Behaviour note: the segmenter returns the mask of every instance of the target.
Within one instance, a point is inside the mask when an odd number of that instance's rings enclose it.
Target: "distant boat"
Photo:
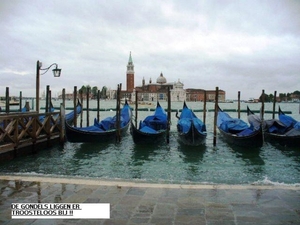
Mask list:
[[[251,98],[248,100],[244,102],[248,103],[258,103],[259,102],[258,99]]]
[[[183,107],[181,114],[177,123],[178,138],[181,143],[186,145],[197,146],[205,143],[206,137],[207,136],[206,127],[204,123],[198,118],[197,117],[192,110],[187,107],[186,102],[184,102]]]
[[[112,140],[116,138],[117,127],[116,124],[117,120],[116,116],[112,117],[108,117],[101,121],[100,122],[94,119],[94,125],[85,127],[75,127],[66,122],[66,137],[69,142],[106,142]],[[127,102],[126,102],[120,113],[120,131],[121,135],[124,135],[128,129],[131,119],[131,114],[132,116],[131,110]]]
[[[155,106],[152,102],[140,101],[138,101],[138,108],[142,107],[142,108],[146,109],[144,108],[154,108]],[[130,101],[126,100],[132,109],[133,108],[137,105],[136,104],[135,101]],[[124,105],[125,99],[121,99],[121,104]]]
[[[166,112],[160,105],[158,101],[157,104],[154,114],[146,117],[142,122],[141,120],[137,129],[131,120],[131,129],[130,127],[131,134],[133,138],[134,143],[139,144],[149,144],[158,143],[164,140],[167,129],[167,126],[168,122]]]
[[[9,103],[10,106],[15,106],[20,105],[20,102],[15,100],[10,100]],[[6,106],[6,102],[4,101],[0,101],[0,107],[5,107]]]
[[[74,109],[72,112],[65,114],[65,123],[68,123],[69,125],[73,124],[75,116],[74,115]],[[78,100],[76,107],[76,116],[78,117],[82,112],[82,106],[80,102]],[[38,116],[38,119],[40,123],[44,123],[44,122],[47,117],[45,114]],[[27,105],[25,105],[21,110],[22,113],[27,113],[29,111],[27,107]],[[52,102],[50,102],[50,107],[49,111],[52,112],[54,112],[54,108]],[[54,118],[55,120],[58,119],[57,123],[60,124],[61,122],[61,121],[58,115],[55,115]],[[1,120],[0,125],[1,128],[5,127],[4,126],[4,124]],[[32,119],[32,117],[28,117],[31,119]],[[53,123],[52,120],[51,123]],[[27,123],[26,121],[25,123]]]
[[[222,111],[220,107],[218,107],[218,111],[217,126],[221,134],[228,143],[233,145],[245,147],[261,147],[263,143],[263,138],[260,126],[253,126],[250,122],[251,126],[250,127],[247,123],[240,119],[230,117],[226,112]]]

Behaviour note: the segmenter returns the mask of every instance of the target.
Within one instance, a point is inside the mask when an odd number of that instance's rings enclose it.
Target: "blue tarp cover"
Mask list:
[[[235,134],[239,133],[244,130],[250,128],[248,124],[242,120],[237,118],[232,118],[225,112],[223,112],[219,111],[218,114],[217,122],[217,126],[224,131],[228,133],[231,133]],[[246,130],[245,132],[247,132]],[[245,136],[244,134],[243,136]]]
[[[121,111],[121,127],[123,127],[127,124],[128,124],[131,119],[131,110],[129,105],[124,105],[124,106]]]
[[[264,127],[267,128],[268,132],[271,133],[284,134],[287,130],[288,127],[283,123],[280,121],[276,119],[272,119],[268,120],[265,120],[264,123],[265,124]]]
[[[255,131],[249,128],[246,129],[238,133],[237,132],[237,136],[248,136],[255,132]]]
[[[103,132],[105,131],[98,126],[94,124],[95,125],[91,126],[80,128],[80,130],[87,131],[99,132]]]
[[[198,118],[197,117],[192,110],[187,107],[184,107],[182,111],[177,125],[178,131],[185,133],[187,133],[189,130],[191,126],[192,121],[193,122],[195,127],[198,131],[202,133],[206,131],[206,127],[204,123]]]
[[[279,115],[279,120],[283,123],[289,128],[293,127],[292,128],[296,130],[294,131],[300,131],[300,122],[297,121],[293,118],[289,116],[285,115]],[[294,135],[298,135],[300,134],[295,134],[298,132],[294,132],[293,136]]]
[[[299,130],[300,132],[300,122],[298,122],[294,125],[294,129]]]
[[[116,125],[115,127],[116,121],[116,116],[112,117],[108,117],[99,122],[98,122],[96,118],[94,120],[94,124],[95,125],[81,128],[78,128],[78,129],[86,131],[101,132],[107,131],[109,130],[116,129]],[[128,124],[131,118],[131,111],[129,106],[125,104],[121,111],[120,121],[121,123],[120,127],[122,128],[123,127]]]
[[[290,127],[294,126],[297,122],[296,120],[289,116],[285,115],[279,115],[279,119],[282,123],[288,127]]]
[[[284,126],[286,125],[279,120],[275,119],[271,119],[269,120],[265,120],[264,123],[264,129],[267,129],[267,132],[272,133],[289,136],[298,136],[300,135],[299,122],[294,125],[295,126],[291,125],[290,127]]]
[[[277,119],[268,119],[263,121],[263,128],[266,132],[276,134],[290,136],[299,136],[300,134],[300,122],[297,122],[296,120],[289,116],[285,115],[279,115],[279,120]],[[257,126],[262,123],[260,116],[256,115],[251,115],[249,116],[248,117],[249,123],[251,124],[251,128],[254,124],[254,127]]]
[[[72,120],[74,117],[74,110],[72,110],[72,111],[65,115],[65,118],[68,122],[68,120]],[[76,114],[79,115],[81,113],[82,109],[82,108],[79,104],[76,108]]]
[[[167,129],[167,116],[165,110],[158,104],[155,111],[153,115],[147,116],[144,120],[140,122],[139,130],[146,133],[153,133],[159,130],[163,130]]]
[[[27,112],[27,110],[26,106],[22,108],[21,111],[22,112]]]
[[[155,130],[148,126],[145,126],[139,130],[142,132],[147,133],[151,133],[154,134],[159,132]]]

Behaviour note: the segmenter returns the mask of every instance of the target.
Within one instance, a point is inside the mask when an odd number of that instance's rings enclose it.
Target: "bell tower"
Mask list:
[[[134,67],[131,55],[131,51],[130,53],[129,60],[127,66],[127,81],[126,79],[127,86],[127,90],[128,92],[132,92],[134,88]]]

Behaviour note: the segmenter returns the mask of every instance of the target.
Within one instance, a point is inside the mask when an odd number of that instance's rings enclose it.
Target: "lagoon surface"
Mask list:
[[[276,145],[272,143],[265,143],[262,148],[253,149],[239,148],[228,145],[218,134],[216,147],[213,146],[213,122],[214,112],[208,111],[206,117],[206,121],[208,134],[205,146],[195,147],[189,147],[178,144],[176,126],[177,120],[173,111],[170,138],[170,143],[156,143],[152,145],[135,145],[129,132],[122,139],[121,143],[72,143],[66,142],[64,146],[56,146],[46,149],[41,149],[38,154],[21,157],[5,163],[0,164],[0,174],[5,175],[10,174],[72,177],[87,177],[91,178],[132,180],[159,183],[237,184],[275,184],[300,186],[300,146],[296,148],[289,148]],[[279,103],[282,110],[292,112],[291,116],[300,122],[299,103]],[[116,101],[101,101],[101,108],[115,108]],[[195,109],[203,109],[203,102],[187,102],[188,107]],[[220,108],[225,109],[237,109],[237,103],[221,103]],[[153,113],[148,111],[138,111],[138,121]],[[100,118],[114,115],[115,111],[100,111]],[[183,102],[172,102],[171,109],[181,109]],[[260,102],[255,104],[248,104],[252,110],[259,110],[261,106]],[[96,111],[90,111],[89,120],[91,125],[96,115]],[[265,103],[265,110],[272,110],[273,103]],[[207,103],[207,110],[215,108],[213,103]],[[96,101],[90,101],[90,108],[96,108]],[[197,116],[202,119],[204,112],[195,112]],[[246,110],[247,104],[241,102],[241,109]],[[86,111],[83,115],[83,125],[86,125]],[[228,112],[233,117],[237,117],[237,112]],[[161,105],[167,109],[167,102],[163,101]],[[241,113],[241,118],[246,120],[246,113]],[[265,119],[271,118],[272,114],[265,114]],[[54,101],[54,106],[59,106],[60,102]],[[73,106],[71,100],[66,106]]]

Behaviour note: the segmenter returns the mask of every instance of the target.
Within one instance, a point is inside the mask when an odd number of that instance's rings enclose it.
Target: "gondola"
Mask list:
[[[300,122],[297,121],[291,117],[284,114],[284,113],[279,106],[278,115],[279,119],[271,119],[263,120],[263,131],[265,138],[266,141],[272,144],[278,144],[283,146],[292,147],[296,147],[300,146]],[[255,116],[256,118],[258,123],[262,123],[260,116],[256,115]],[[254,114],[250,109],[248,113],[254,115]]]
[[[284,113],[279,106],[279,113],[278,111],[279,120],[283,123],[288,127],[287,132],[283,135],[285,136],[280,139],[280,143],[283,145],[291,147],[299,147],[300,145],[300,122],[291,117],[284,114]]]
[[[73,109],[70,113],[66,114],[65,115],[65,123],[67,123],[71,126],[73,124],[74,118],[74,111]],[[61,122],[59,115],[58,116],[57,114],[53,116],[53,120],[49,121],[52,126],[55,122],[54,121],[58,124],[62,123]],[[82,112],[82,104],[78,101],[76,107],[76,116],[80,115]],[[38,117],[38,119],[40,124],[42,125],[45,121],[46,115],[44,114]],[[54,112],[55,108],[53,106],[52,102],[50,102],[50,106],[49,110],[50,112]],[[34,117],[29,117],[26,119],[24,119],[23,123],[26,124],[30,123],[28,121],[28,120],[32,120],[33,118]],[[22,108],[21,112],[24,113],[28,112],[30,110],[26,107],[28,106],[26,106]],[[4,126],[4,122],[0,122],[0,126],[3,130]],[[30,129],[32,129],[32,125],[31,124]]]
[[[237,146],[251,148],[261,147],[263,144],[263,138],[260,124],[254,125],[251,118],[248,117],[248,120],[250,120],[250,127],[247,123],[240,119],[230,117],[227,113],[222,111],[218,105],[218,108],[217,126],[222,136],[223,136],[227,143]]]
[[[73,110],[67,114],[65,114],[65,118],[66,122],[70,125],[72,125],[74,121],[74,110]],[[82,110],[82,105],[79,101],[78,99],[76,107],[76,117],[77,117],[81,114],[83,109]]]
[[[116,139],[117,129],[116,123],[117,119],[117,115],[113,117],[108,117],[101,121],[100,122],[94,119],[94,125],[86,127],[75,127],[66,122],[65,125],[67,141],[71,142],[105,142]],[[124,135],[127,131],[130,124],[131,118],[132,113],[130,108],[127,102],[126,102],[122,109],[120,113],[120,136]]]
[[[183,107],[181,114],[177,123],[178,138],[179,142],[185,145],[196,146],[198,146],[204,144],[206,139],[207,134],[206,129],[206,125],[198,118],[197,117],[192,110],[187,107],[186,102],[184,102]]]
[[[131,120],[131,125],[130,132],[133,138],[134,143],[137,144],[156,144],[162,142],[164,140],[168,126],[167,127],[168,122],[166,112],[160,105],[158,101],[157,104],[154,114],[146,117],[143,121],[140,121],[138,129],[134,124]]]
[[[65,121],[70,125],[72,125],[74,121],[74,110],[72,110],[72,111],[66,114],[65,115]],[[83,110],[82,105],[78,99],[76,107],[76,118],[81,114]],[[50,104],[50,112],[54,112],[55,110],[54,106],[53,105],[51,101]],[[43,115],[39,117],[39,121],[42,122],[44,121],[45,117],[45,115]],[[57,122],[60,123],[60,120]]]

